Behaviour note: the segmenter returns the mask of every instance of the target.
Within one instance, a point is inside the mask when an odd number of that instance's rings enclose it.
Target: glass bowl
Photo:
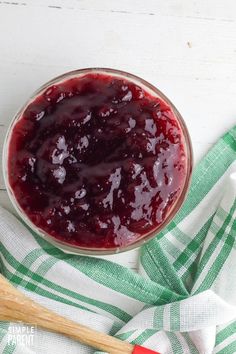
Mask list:
[[[103,68],[88,68],[86,69],[81,69],[69,72],[55,78],[43,85],[37,90],[17,113],[11,122],[6,135],[3,151],[3,171],[6,188],[11,201],[18,214],[22,219],[31,229],[50,243],[66,252],[76,254],[92,255],[96,256],[114,254],[130,250],[140,246],[157,235],[174,217],[180,208],[186,196],[189,187],[192,169],[193,156],[190,137],[184,121],[180,114],[170,100],[159,90],[151,84],[140,78],[132,74],[118,70]],[[47,233],[35,225],[29,218],[19,204],[15,197],[9,182],[8,171],[8,150],[12,131],[15,125],[21,118],[22,114],[30,103],[43,93],[49,86],[77,77],[82,76],[91,72],[107,74],[112,76],[126,79],[138,85],[155,97],[159,97],[170,106],[182,130],[185,147],[186,157],[186,174],[182,190],[179,196],[169,212],[164,222],[153,230],[140,237],[133,243],[123,247],[107,248],[89,248],[72,245],[57,239]]]

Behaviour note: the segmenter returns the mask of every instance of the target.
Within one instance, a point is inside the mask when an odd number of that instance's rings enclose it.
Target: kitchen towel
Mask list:
[[[236,126],[221,138],[195,168],[188,197],[178,214],[160,234],[141,248],[138,274],[124,267],[104,259],[66,254],[29,230],[14,216],[0,207],[0,271],[16,287],[41,304],[71,319],[126,340],[166,354],[208,354],[212,353],[225,354],[236,353]],[[35,328],[30,341],[20,340],[25,330],[25,326],[1,322],[0,327],[0,353],[7,354],[77,353],[82,354],[94,353],[94,350],[64,337]],[[15,333],[22,334],[18,338]],[[27,332],[32,334],[32,328]]]

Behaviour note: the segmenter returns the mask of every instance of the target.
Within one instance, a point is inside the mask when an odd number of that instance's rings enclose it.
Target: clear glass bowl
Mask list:
[[[162,92],[152,85],[144,80],[132,74],[118,70],[103,68],[87,68],[66,73],[51,80],[39,88],[16,114],[11,122],[6,135],[3,151],[3,171],[6,188],[11,201],[16,211],[23,220],[32,230],[52,244],[66,252],[77,254],[92,255],[96,256],[113,254],[130,250],[140,246],[157,235],[174,217],[182,205],[187,193],[190,183],[192,168],[193,158],[191,142],[189,134],[183,118],[172,103]],[[21,117],[27,106],[45,91],[49,87],[72,78],[82,76],[91,72],[94,73],[102,73],[129,80],[142,87],[146,91],[150,93],[154,96],[159,97],[169,105],[178,121],[183,133],[187,162],[186,175],[182,191],[170,211],[165,221],[155,229],[139,238],[135,242],[124,247],[108,248],[88,248],[71,245],[55,238],[36,226],[29,218],[19,204],[15,197],[10,185],[8,175],[8,148],[13,128]]]

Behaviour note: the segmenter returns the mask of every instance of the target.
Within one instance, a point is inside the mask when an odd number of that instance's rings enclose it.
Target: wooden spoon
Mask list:
[[[23,294],[15,288],[0,274],[0,321],[17,322],[22,322],[26,324],[35,325],[47,330],[67,336],[84,344],[105,352],[113,354],[158,354],[158,353],[148,349],[122,341],[106,334],[97,331],[76,323],[53,312],[35,302]]]

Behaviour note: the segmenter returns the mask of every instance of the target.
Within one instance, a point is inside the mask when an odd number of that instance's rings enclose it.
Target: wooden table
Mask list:
[[[1,152],[6,129],[13,115],[35,89],[50,79],[66,71],[86,67],[111,67],[126,70],[142,77],[157,86],[172,100],[184,117],[191,134],[196,163],[221,134],[236,123],[236,0],[145,0],[118,0],[9,0],[0,2],[0,152]],[[138,250],[108,258],[136,270]],[[1,171],[0,176],[0,204],[12,211],[12,207],[6,193]]]

